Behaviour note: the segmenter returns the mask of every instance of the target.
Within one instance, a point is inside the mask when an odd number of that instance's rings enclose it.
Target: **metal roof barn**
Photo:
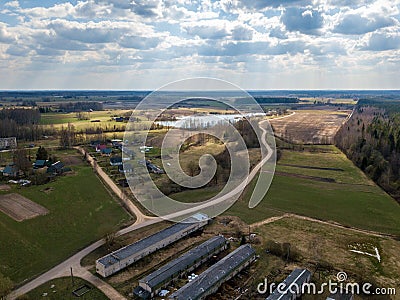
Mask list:
[[[205,226],[208,222],[209,218],[204,214],[198,213],[182,221],[138,241],[113,252],[101,258],[96,261],[96,272],[105,277],[109,276],[128,266],[142,258],[158,250],[163,248],[176,241]]]
[[[228,240],[221,236],[217,236],[208,240],[196,247],[190,250],[179,257],[163,266],[159,269],[139,280],[139,284],[140,286],[153,294],[158,292],[162,287],[166,287],[170,282],[182,275],[190,272],[216,254],[224,250],[228,247]]]
[[[304,284],[309,282],[311,278],[311,272],[305,269],[296,269],[282,282],[278,286],[270,296],[265,299],[268,300],[292,300],[297,298],[302,295],[302,288]]]
[[[222,284],[233,277],[243,269],[253,262],[256,258],[255,250],[248,244],[241,246],[226,256],[225,257],[202,273],[197,277],[177,291],[170,295],[169,299],[182,300],[199,300],[204,299],[209,295],[217,291]]]

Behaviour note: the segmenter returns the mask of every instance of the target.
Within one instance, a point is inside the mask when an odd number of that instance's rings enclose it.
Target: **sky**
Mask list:
[[[88,89],[143,90],[156,89],[172,81],[196,77],[212,77],[229,81],[247,90],[280,89],[400,89],[400,0],[161,0],[88,0],[72,1],[50,0],[1,0],[0,5],[0,90],[61,89]]]

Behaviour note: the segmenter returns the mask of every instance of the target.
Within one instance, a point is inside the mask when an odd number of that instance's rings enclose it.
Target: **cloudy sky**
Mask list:
[[[1,0],[0,8],[0,89],[154,89],[171,81],[198,76],[214,77],[230,81],[246,89],[400,89],[400,0],[161,0],[90,0],[72,1],[50,0]]]

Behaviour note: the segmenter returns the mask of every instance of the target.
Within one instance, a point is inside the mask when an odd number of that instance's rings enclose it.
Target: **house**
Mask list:
[[[101,150],[101,154],[105,156],[110,156],[112,153],[112,149],[110,148],[106,148]]]
[[[117,166],[120,173],[132,173],[133,171],[133,166],[131,165],[132,164],[126,163],[122,165]]]
[[[98,144],[100,145],[96,145],[96,152],[100,152],[108,147],[106,146],[108,145],[102,144]]]
[[[335,292],[330,294],[326,299],[327,300],[352,300],[354,299],[354,295],[350,292],[346,290],[342,289],[339,289]]]
[[[48,167],[47,172],[48,173],[55,175],[62,174],[64,171],[64,164],[62,162],[58,161],[57,162],[52,164]]]
[[[5,138],[0,138],[0,150],[7,149],[13,149],[17,148],[17,142],[16,137],[9,137]]]
[[[113,157],[111,157],[110,160],[110,165],[113,166],[121,166],[123,164],[122,159],[121,157],[117,156]]]
[[[98,140],[94,140],[96,141],[91,141],[90,144],[91,147],[95,148],[99,145],[102,144],[102,141]]]
[[[119,139],[112,139],[111,142],[113,146],[113,147],[118,148],[122,146],[122,143],[123,141]]]
[[[37,161],[33,164],[33,168],[36,169],[43,168],[48,165],[48,160],[35,160]]]
[[[19,175],[20,171],[18,167],[13,163],[8,165],[2,171],[3,176],[10,177],[17,177]]]

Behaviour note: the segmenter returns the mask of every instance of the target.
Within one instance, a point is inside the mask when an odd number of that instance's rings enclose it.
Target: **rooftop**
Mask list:
[[[222,279],[229,275],[233,271],[237,269],[242,263],[246,261],[255,254],[255,250],[248,244],[241,246],[226,256],[218,262],[199,275],[197,278],[188,283],[170,296],[170,299],[184,300],[191,299],[197,299],[201,297],[205,292],[209,290],[213,287]]]
[[[134,243],[119,249],[99,259],[98,262],[102,264],[107,267],[108,266],[114,264],[119,261],[129,257],[136,253],[141,251],[156,243],[165,239],[170,236],[179,232],[189,227],[194,223],[209,219],[207,215],[198,213],[186,219],[179,223],[177,223],[156,233],[140,240]]]
[[[159,269],[145,277],[139,280],[139,282],[143,282],[147,284],[152,288],[157,287],[161,283],[165,282],[167,279],[191,266],[200,258],[204,255],[208,254],[215,249],[222,246],[228,242],[223,236],[217,236],[210,239],[198,246],[192,249],[176,259],[163,266]]]
[[[280,284],[280,288],[276,288],[272,294],[266,300],[292,300],[293,291],[299,290],[301,292],[302,285],[306,282],[311,275],[311,272],[305,269],[296,269]]]

